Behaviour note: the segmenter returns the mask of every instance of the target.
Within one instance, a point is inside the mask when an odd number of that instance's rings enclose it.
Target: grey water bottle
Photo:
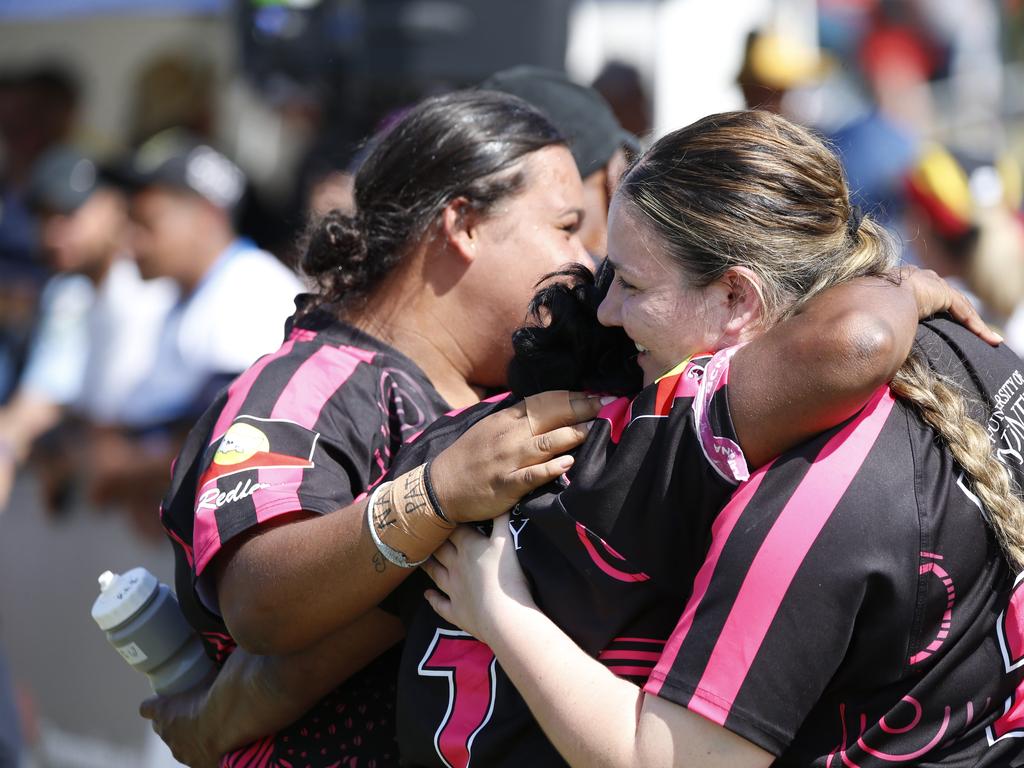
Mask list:
[[[212,670],[212,662],[205,653],[201,641],[187,622],[173,593],[144,567],[136,567],[121,575],[106,571],[98,579],[101,591],[92,608],[92,616],[115,649],[131,666],[147,675],[155,693],[166,695],[183,692],[197,685]]]

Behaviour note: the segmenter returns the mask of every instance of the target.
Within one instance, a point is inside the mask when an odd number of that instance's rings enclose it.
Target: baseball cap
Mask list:
[[[229,211],[233,210],[244,194],[246,183],[245,175],[238,166],[218,151],[189,132],[179,129],[167,129],[149,139],[125,162],[111,169],[110,175],[129,190],[137,190],[152,186],[159,186],[191,192],[202,197],[218,207]]]
[[[574,83],[563,72],[532,66],[517,66],[494,74],[480,84],[480,88],[508,93],[526,101],[544,113],[566,138],[581,175],[584,179],[604,166],[618,149],[623,148],[639,153],[640,145],[636,137],[621,127],[607,102],[596,90]]]
[[[47,151],[38,159],[31,171],[26,191],[26,200],[29,206],[36,209],[45,209],[69,215],[83,204],[100,184],[100,171],[94,162],[69,146],[58,146]]]
[[[831,61],[819,50],[798,40],[775,33],[754,31],[748,36],[742,66],[736,80],[741,83],[749,82],[761,84],[771,88],[785,90],[813,83],[822,79],[831,67]]]

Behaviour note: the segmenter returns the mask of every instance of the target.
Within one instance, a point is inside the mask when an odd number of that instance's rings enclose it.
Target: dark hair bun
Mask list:
[[[371,141],[372,148],[357,171],[354,183],[356,218],[334,210],[310,231],[302,267],[321,284],[317,303],[329,303],[339,308],[363,301],[402,263],[449,202],[463,196],[483,215],[495,202],[519,191],[526,180],[523,172],[500,173],[515,166],[527,154],[564,141],[544,116],[514,96],[483,91],[462,91],[426,99]]]
[[[310,231],[305,253],[302,259],[302,270],[325,288],[335,288],[343,289],[346,282],[351,282],[352,276],[367,268],[367,237],[357,218],[335,208],[315,224]]]

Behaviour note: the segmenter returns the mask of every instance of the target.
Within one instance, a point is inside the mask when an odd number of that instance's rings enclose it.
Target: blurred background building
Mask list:
[[[150,497],[138,496],[131,515],[117,513],[116,481],[124,456],[147,454],[159,468],[174,429],[105,424],[99,454],[84,462],[59,444],[73,421],[89,416],[61,402],[34,422],[16,414],[26,362],[43,343],[69,345],[103,306],[104,274],[90,274],[92,298],[54,299],[55,248],[41,237],[40,222],[73,222],[85,197],[75,165],[43,179],[54,196],[66,187],[82,194],[68,206],[41,210],[30,194],[48,150],[69,149],[105,168],[172,127],[216,148],[240,168],[246,193],[232,210],[234,232],[291,266],[308,216],[351,203],[351,178],[367,136],[422,96],[478,83],[497,70],[521,63],[563,69],[577,82],[594,86],[609,101],[623,126],[645,142],[712,112],[751,106],[776,110],[827,135],[840,153],[859,204],[901,235],[907,258],[960,282],[1019,352],[1024,352],[1024,194],[1024,2],[1020,0],[441,0],[0,0],[0,653],[8,659],[25,745],[23,765],[59,768],[159,765],[135,707],[146,694],[145,683],[116,657],[88,616],[98,573],[144,564],[166,579],[171,574],[170,550],[138,516]],[[120,259],[130,257],[132,238],[125,230],[107,248]],[[22,446],[14,436],[40,432]],[[130,299],[106,302],[131,311]],[[105,492],[96,491],[96,474],[104,476]]]

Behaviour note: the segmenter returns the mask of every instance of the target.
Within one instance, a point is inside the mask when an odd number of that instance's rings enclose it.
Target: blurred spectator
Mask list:
[[[651,103],[639,72],[634,66],[621,61],[608,61],[591,85],[610,105],[618,121],[623,128],[637,137],[645,137],[652,130]]]
[[[149,371],[159,328],[175,297],[175,287],[166,281],[144,284],[126,253],[127,218],[125,201],[120,192],[103,183],[95,163],[68,147],[57,147],[44,154],[33,170],[27,189],[27,201],[38,216],[42,254],[55,274],[44,291],[40,321],[27,364],[11,402],[0,411],[0,509],[6,504],[16,464],[26,458],[33,443],[69,413],[96,423],[120,423],[126,416],[132,391]]]
[[[804,44],[798,40],[768,31],[754,30],[747,36],[741,68],[737,76],[737,82],[741,89],[747,109],[763,109],[778,114],[786,114],[784,101],[787,94],[793,89],[817,82],[828,68],[828,62],[818,50]]]
[[[607,213],[613,192],[628,162],[627,153],[640,150],[637,138],[621,127],[608,104],[598,92],[591,88],[574,83],[564,73],[532,66],[520,66],[498,72],[480,84],[481,88],[508,93],[523,99],[543,112],[566,138],[583,181],[585,214],[579,232],[580,240],[596,264],[607,255]]]
[[[926,148],[907,178],[907,229],[917,261],[946,278],[960,283],[972,298],[987,321],[1006,330],[1007,342],[1015,350],[1024,349],[1024,314],[1011,318],[1024,297],[1024,225],[1019,216],[1022,177],[1020,167],[1008,157],[982,162],[959,159],[942,146],[933,145]]]
[[[854,202],[887,226],[897,226],[903,214],[905,199],[904,179],[918,156],[921,137],[930,120],[931,111],[927,82],[934,59],[927,42],[906,25],[889,23],[883,16],[876,16],[859,47],[859,61],[870,104],[865,113],[853,119],[830,137],[844,165]]]
[[[76,122],[79,98],[79,88],[75,79],[65,68],[57,65],[44,65],[25,72],[11,73],[0,76],[0,402],[4,402],[15,385],[26,350],[40,288],[47,275],[38,260],[35,225],[24,201],[24,189],[34,164],[48,148],[68,140]]]
[[[142,67],[135,81],[131,113],[132,125],[130,133],[132,146],[138,146],[162,131],[173,128],[185,129],[198,136],[209,138],[213,131],[215,74],[212,63],[189,52],[169,51],[154,56]]]
[[[153,513],[167,479],[167,467],[179,447],[179,438],[223,386],[263,354],[276,349],[282,339],[285,320],[292,314],[294,296],[303,289],[298,277],[272,256],[236,234],[231,218],[245,187],[245,177],[234,163],[187,132],[170,129],[148,140],[119,172],[120,180],[131,191],[132,245],[143,278],[169,277],[181,292],[159,335],[153,369],[132,392],[126,422],[148,428],[134,433],[110,430],[93,449],[94,500],[124,504],[144,521],[157,521]]]
[[[57,64],[48,64],[17,75],[9,83],[5,106],[0,121],[5,158],[4,179],[10,184],[19,187],[26,183],[37,160],[49,148],[69,141],[77,120],[80,95],[80,88],[76,79],[69,69]]]

